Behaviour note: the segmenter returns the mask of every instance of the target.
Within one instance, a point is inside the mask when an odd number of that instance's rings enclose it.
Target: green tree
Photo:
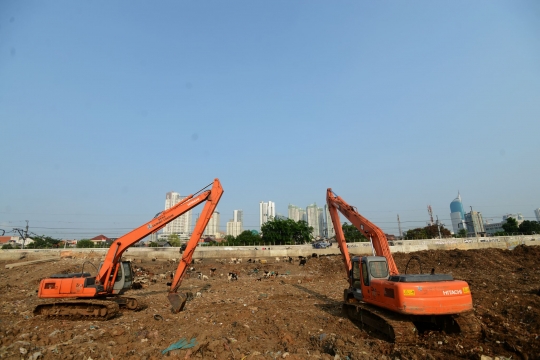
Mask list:
[[[465,229],[460,229],[458,232],[457,236],[461,238],[463,238],[467,237],[467,230]]]
[[[519,228],[516,219],[510,217],[506,219],[506,223],[503,224],[502,227],[507,234],[517,233],[519,232]]]
[[[406,240],[423,239],[427,239],[428,237],[426,232],[424,228],[417,228],[408,230],[404,233],[404,237]]]
[[[178,235],[178,234],[175,234],[175,233],[168,236],[168,241],[172,247],[180,247],[181,243],[180,239]]]
[[[237,245],[236,242],[236,238],[232,235],[226,235],[223,242],[221,243],[224,245],[232,246],[233,245]]]
[[[58,247],[61,240],[60,239],[56,239],[48,236],[43,235],[39,236],[40,235],[35,235],[30,238],[34,241],[31,243],[26,243],[25,246],[27,248],[41,249],[42,248],[56,248]]]
[[[536,221],[524,220],[519,226],[519,232],[529,235],[536,234],[540,234],[540,223]]]
[[[342,225],[342,229],[344,234],[345,240],[348,242],[365,242],[369,241],[356,227],[346,222],[345,221]]]
[[[92,248],[94,247],[94,243],[91,240],[87,239],[82,239],[78,241],[76,247],[79,248]]]
[[[451,236],[451,232],[443,226],[434,224],[435,225],[429,225],[425,227],[424,228],[426,234],[428,238],[434,239],[435,238],[439,238],[439,231],[440,229],[440,233],[443,238],[449,237]]]
[[[300,221],[296,222],[291,219],[274,219],[267,222],[260,228],[263,235],[262,239],[265,244],[286,245],[297,244],[301,244],[312,241],[311,240],[313,228],[308,225],[305,221]]]
[[[261,239],[259,235],[255,234],[248,230],[245,230],[235,238],[235,245],[243,245],[247,246],[250,245],[254,245],[261,241]]]
[[[4,244],[3,246],[2,244],[2,249],[13,249],[13,246],[10,244]]]
[[[148,245],[148,247],[159,247],[159,245],[155,242],[149,242]]]

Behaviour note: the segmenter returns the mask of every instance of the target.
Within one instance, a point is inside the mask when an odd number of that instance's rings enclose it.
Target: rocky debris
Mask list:
[[[197,263],[192,272],[209,276],[207,281],[187,276],[180,290],[191,295],[184,312],[172,314],[167,299],[167,281],[176,268],[177,263],[146,260],[135,266],[135,278],[142,288],[127,292],[141,299],[149,306],[138,312],[123,310],[113,319],[99,322],[50,320],[32,316],[33,307],[42,300],[37,298],[36,291],[40,279],[49,274],[81,271],[81,259],[76,256],[52,263],[43,263],[35,266],[11,269],[0,266],[0,359],[160,359],[166,356],[183,359],[350,359],[497,359],[538,359],[540,345],[540,270],[538,264],[540,248],[519,246],[511,251],[497,249],[434,251],[424,251],[415,253],[421,260],[423,270],[435,268],[437,273],[452,273],[454,277],[468,281],[473,295],[476,316],[482,327],[482,338],[477,341],[466,340],[458,335],[449,335],[434,331],[421,333],[415,346],[395,345],[384,340],[377,334],[358,327],[341,314],[341,295],[347,284],[341,258],[337,256],[310,258],[304,266],[298,266],[299,262],[277,261],[273,258],[258,263],[206,260]],[[196,345],[190,348],[174,349],[163,355],[162,351],[182,339],[196,339]],[[399,269],[403,271],[411,254],[394,254]],[[226,275],[230,272],[238,273],[238,281],[228,282]],[[226,276],[211,276],[211,269]],[[409,267],[409,273],[415,272],[414,265]]]

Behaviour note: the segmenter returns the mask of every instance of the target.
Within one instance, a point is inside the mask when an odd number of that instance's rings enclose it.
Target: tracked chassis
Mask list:
[[[43,303],[36,306],[33,312],[35,316],[41,315],[46,317],[70,320],[108,320],[114,317],[119,311],[120,307],[124,307],[130,310],[139,310],[143,308],[141,304],[135,298],[125,297],[114,297],[101,300],[95,300],[77,299],[65,301]]]
[[[459,333],[466,338],[477,339],[481,336],[481,328],[477,320],[472,312],[463,313],[454,315],[418,316],[405,315],[393,312],[364,303],[343,303],[343,311],[350,319],[385,335],[389,340],[398,344],[414,344],[417,339],[418,333],[426,329],[435,329],[449,333]]]

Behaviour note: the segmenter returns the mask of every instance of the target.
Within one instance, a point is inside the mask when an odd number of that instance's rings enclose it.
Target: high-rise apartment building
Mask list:
[[[291,204],[289,204],[288,207],[288,218],[293,220],[296,221],[303,220],[302,216],[305,212],[304,209],[301,208]]]
[[[465,214],[463,206],[459,192],[458,191],[458,196],[452,201],[450,205],[451,213],[451,218],[453,230],[456,235],[460,229],[466,229],[465,220]]]
[[[262,227],[263,224],[274,219],[276,214],[275,211],[275,203],[271,201],[267,202],[268,203],[260,201],[260,226]]]
[[[322,208],[317,207],[316,203],[306,206],[307,224],[313,228],[312,234],[315,237],[321,236],[321,230],[325,224],[321,224],[321,219],[323,212]]]
[[[326,226],[325,237],[330,238],[336,237],[335,236],[335,231],[331,217],[329,211],[328,205],[325,205],[325,214],[326,218],[325,223]]]
[[[326,237],[325,234],[326,226],[324,209],[322,207],[318,207],[317,212],[318,210],[319,226],[319,236],[322,237]]]
[[[220,237],[219,229],[220,221],[220,214],[218,211],[214,211],[203,233],[203,235],[208,236]]]
[[[234,210],[233,213],[233,219],[230,220],[226,225],[226,234],[229,235],[236,237],[242,233],[243,231],[243,211],[241,210]]]
[[[234,222],[238,222],[243,223],[243,210],[234,210],[233,213],[233,220]]]
[[[168,235],[174,234],[178,234],[180,239],[189,239],[191,232],[192,210],[190,210],[165,226],[163,230],[163,234]],[[169,209],[178,203],[186,197],[179,196],[181,195],[176,192],[166,192],[165,210]]]
[[[540,222],[540,208],[536,209],[534,211],[537,221]]]
[[[467,231],[469,236],[475,236],[475,237],[483,235],[485,231],[483,219],[481,213],[476,211],[471,210],[470,212],[465,214],[465,220]]]

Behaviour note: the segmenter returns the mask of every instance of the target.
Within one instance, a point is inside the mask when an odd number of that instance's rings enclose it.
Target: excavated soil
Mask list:
[[[82,321],[52,320],[32,316],[32,310],[40,301],[35,294],[40,280],[50,274],[80,271],[83,259],[63,259],[58,261],[8,269],[3,266],[9,262],[0,262],[0,359],[159,359],[166,356],[183,359],[487,359],[540,359],[540,247],[519,246],[512,250],[489,249],[477,250],[423,251],[412,254],[394,253],[399,270],[403,272],[411,255],[419,256],[424,272],[451,273],[454,277],[469,282],[474,301],[474,312],[482,327],[482,338],[474,341],[438,332],[427,332],[420,335],[417,344],[406,346],[389,343],[376,333],[361,328],[342,315],[340,302],[346,283],[344,266],[339,256],[310,258],[305,266],[269,259],[267,264],[233,264],[208,259],[196,265],[191,277],[184,280],[181,290],[193,293],[194,297],[188,302],[184,311],[178,314],[171,313],[167,297],[166,279],[176,267],[174,263],[163,261],[136,261],[138,280],[143,286],[138,290],[130,290],[127,294],[140,298],[146,307],[138,312],[123,310],[109,321]],[[189,349],[172,350],[163,355],[162,351],[182,338],[196,340],[196,345]],[[227,282],[227,274],[230,270],[238,273],[238,281]],[[418,273],[418,263],[411,260],[408,273]],[[278,273],[277,277],[263,278],[264,270]],[[196,275],[200,270],[209,280],[199,280]],[[216,276],[211,276],[210,268],[216,268]]]

